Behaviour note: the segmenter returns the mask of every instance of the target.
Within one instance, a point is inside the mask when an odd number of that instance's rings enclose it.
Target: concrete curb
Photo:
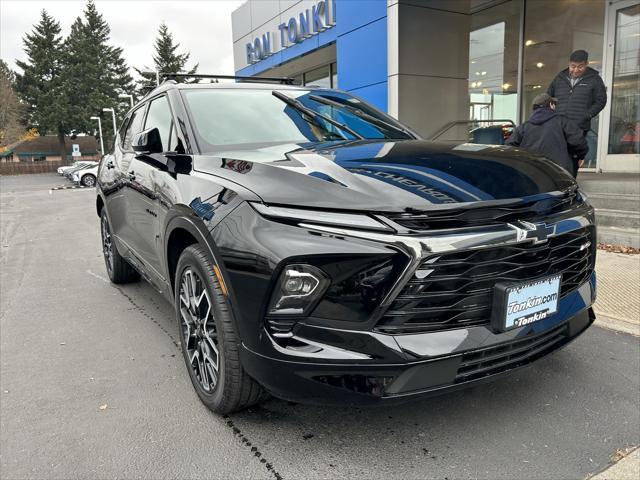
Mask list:
[[[605,470],[589,478],[589,480],[637,480],[640,476],[640,448],[637,447],[616,463],[612,465]]]
[[[640,337],[640,325],[637,323],[600,313],[596,309],[596,320],[594,325],[607,329],[630,334],[636,337]]]

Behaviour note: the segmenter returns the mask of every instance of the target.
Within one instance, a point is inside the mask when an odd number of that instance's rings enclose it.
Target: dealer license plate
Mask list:
[[[543,320],[557,311],[560,290],[561,274],[552,276],[516,285],[502,286],[496,286],[496,297],[505,299],[498,311],[498,318],[494,317],[494,322],[500,324],[501,329],[506,330],[522,326]],[[504,297],[500,295],[502,289]]]

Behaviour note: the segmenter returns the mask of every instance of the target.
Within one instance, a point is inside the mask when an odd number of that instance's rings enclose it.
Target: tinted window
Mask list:
[[[132,113],[131,121],[130,121],[125,134],[123,144],[123,149],[126,151],[130,151],[134,135],[141,132],[143,130],[142,123],[143,125],[144,110],[143,106]]]
[[[148,130],[154,128],[158,128],[162,144],[163,151],[168,151],[170,148],[170,136],[172,121],[171,112],[166,97],[162,96],[152,101],[149,108],[145,124],[144,130]]]
[[[197,135],[200,149],[204,152],[212,152],[221,146],[257,143],[280,142],[302,143],[308,142],[347,140],[355,138],[348,130],[344,130],[319,117],[314,118],[273,95],[271,90],[227,89],[185,89],[183,93]],[[364,138],[412,138],[407,134],[402,132],[396,121],[363,102],[345,93],[319,90],[312,91],[287,89],[281,92],[290,98],[294,98],[308,108],[347,126]],[[390,125],[384,127],[358,117],[356,111],[373,117]],[[309,99],[313,95],[324,96],[336,106],[328,106]]]

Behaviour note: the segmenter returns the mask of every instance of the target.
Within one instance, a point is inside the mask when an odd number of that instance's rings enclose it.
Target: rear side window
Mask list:
[[[167,151],[170,150],[170,138],[172,127],[172,117],[167,98],[163,96],[152,101],[150,104],[145,124],[144,130],[148,130],[154,128],[158,128],[162,144],[163,151]]]
[[[124,137],[122,147],[126,151],[130,151],[134,135],[141,132],[143,128],[144,107],[141,107],[133,112]]]

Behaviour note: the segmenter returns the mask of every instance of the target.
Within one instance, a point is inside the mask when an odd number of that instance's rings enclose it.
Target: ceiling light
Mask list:
[[[534,84],[533,89],[540,89],[541,87],[541,85],[535,85]]]
[[[477,85],[478,87],[482,85],[482,82],[480,81],[476,83],[478,84]]]
[[[480,72],[475,72],[475,74],[476,76],[480,76]]]
[[[508,83],[504,83],[502,86],[503,89],[506,90],[510,88],[511,86],[512,85]]]
[[[528,40],[525,42],[525,46],[531,46],[534,42],[532,40]]]
[[[484,76],[488,73],[486,71],[482,71],[481,74],[483,76]]]
[[[472,88],[476,88],[477,85],[476,82],[472,82],[471,85]]]
[[[544,63],[540,62],[538,62],[537,64],[536,62],[536,67],[538,68],[542,68],[544,67]]]

